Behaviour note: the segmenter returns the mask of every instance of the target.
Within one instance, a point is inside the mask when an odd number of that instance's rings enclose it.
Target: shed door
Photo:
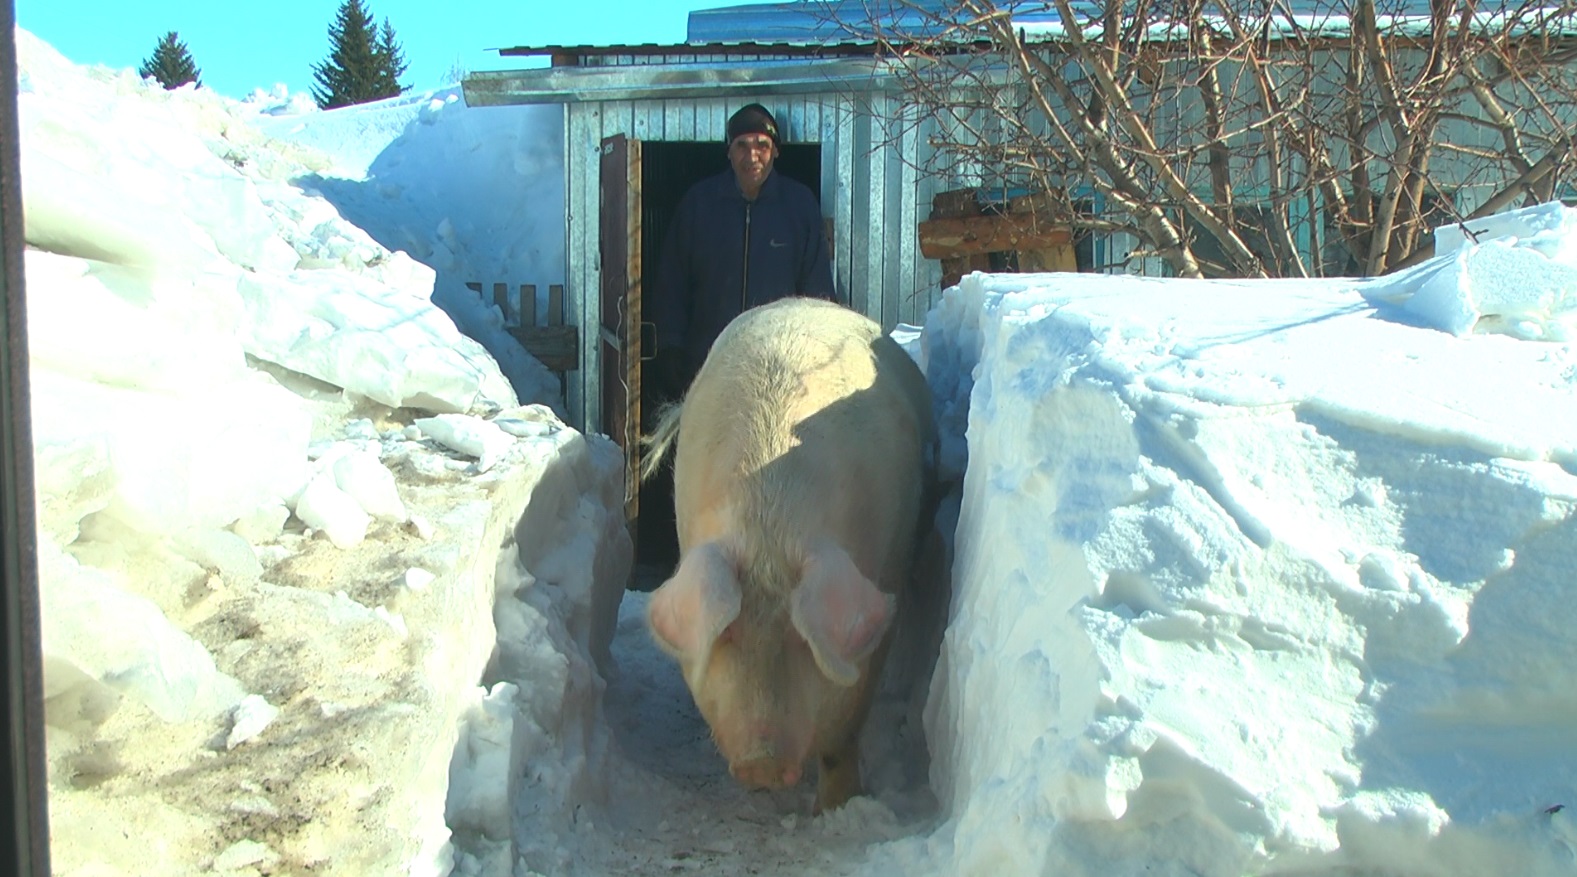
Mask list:
[[[617,135],[602,140],[600,164],[600,254],[601,280],[598,342],[601,349],[601,406],[603,431],[622,447],[625,459],[625,512],[627,521],[635,522],[639,507],[640,423],[641,236],[640,141]]]

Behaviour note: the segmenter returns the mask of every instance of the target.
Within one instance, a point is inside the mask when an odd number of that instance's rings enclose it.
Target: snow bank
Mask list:
[[[213,333],[212,344],[238,344],[245,354],[390,405],[453,411],[507,407],[520,398],[559,405],[557,382],[501,330],[481,333],[510,369],[507,381],[496,357],[456,329],[456,321],[486,327],[489,311],[478,299],[446,303],[449,314],[434,307],[435,271],[374,241],[310,184],[335,165],[325,154],[264,135],[243,105],[197,88],[167,92],[127,72],[77,68],[24,31],[18,31],[21,82],[19,94],[26,236],[29,245],[78,260],[77,266],[54,269],[51,280],[75,274],[81,291],[61,295],[73,317],[108,294],[127,299],[134,309],[157,293],[179,308],[198,298],[220,305],[204,329]],[[452,210],[465,193],[450,193]],[[34,296],[49,288],[39,281]]]
[[[254,118],[256,126],[271,137],[333,154],[332,165],[299,181],[386,248],[403,252],[435,272],[431,298],[467,336],[476,339],[491,353],[522,399],[544,401],[559,394],[559,383],[505,329],[517,314],[502,314],[492,303],[493,283],[506,283],[517,298],[522,284],[535,285],[539,302],[536,313],[545,313],[549,286],[564,283],[565,262],[563,112],[558,106],[467,108],[456,87],[406,95],[342,110]],[[488,290],[485,302],[468,284]]]
[[[487,715],[514,727],[506,754],[517,767],[552,752],[565,767],[534,774],[569,800],[594,793],[596,678],[630,563],[620,451],[605,438],[575,433],[544,404],[521,406],[493,357],[432,303],[434,271],[382,246],[295,182],[329,166],[325,158],[260,135],[238,105],[196,88],[166,92],[124,71],[82,70],[19,30],[31,423],[37,508],[52,862],[58,875],[172,873],[448,874],[455,861],[477,861],[468,826],[497,824],[497,807],[457,804],[527,780],[450,767],[475,750],[472,715],[491,684]],[[445,815],[461,826],[458,852]]]
[[[561,872],[562,839],[584,830],[591,807],[608,805],[611,739],[601,710],[604,680],[611,671],[610,645],[634,554],[623,516],[622,453],[610,442],[602,439],[574,445],[565,462],[544,470],[513,530],[513,540],[500,556],[494,619],[499,644],[479,687],[471,689],[459,742],[450,766],[446,816],[454,835],[454,874],[511,876],[520,860],[543,873]]]
[[[1403,313],[1420,322],[1458,335],[1493,332],[1533,340],[1568,341],[1577,338],[1577,218],[1577,213],[1555,201],[1464,223],[1442,226],[1434,231],[1436,258],[1421,266],[1366,284],[1365,293],[1375,303],[1400,306]]]
[[[564,428],[542,407],[510,413],[549,428],[514,442],[486,472],[402,424],[350,422],[326,453],[351,494],[392,485],[405,520],[392,507],[356,542],[339,545],[292,524],[238,548],[252,564],[226,562],[223,550],[185,541],[148,541],[95,523],[43,568],[52,848],[56,874],[142,874],[151,847],[168,873],[205,873],[250,855],[278,870],[350,875],[400,873],[442,875],[485,854],[497,824],[510,825],[509,796],[525,786],[563,796],[562,814],[595,795],[597,682],[592,618],[612,618],[633,553],[622,517],[622,457],[610,441]],[[481,712],[505,733],[489,738]]]
[[[948,818],[937,833],[887,847],[875,862],[930,862],[928,873],[1077,875],[1298,873],[1571,874],[1577,862],[1577,818],[1565,806],[1577,792],[1577,638],[1570,570],[1577,565],[1577,358],[1570,349],[1491,335],[1460,337],[1377,318],[1358,290],[1330,284],[1157,281],[1119,277],[971,275],[947,295],[926,326],[927,371],[940,402],[946,464],[965,474],[951,620],[927,712],[935,788]],[[1480,259],[1487,242],[1438,258],[1428,269]]]

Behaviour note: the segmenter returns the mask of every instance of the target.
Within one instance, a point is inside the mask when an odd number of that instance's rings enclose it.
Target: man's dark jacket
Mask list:
[[[731,169],[696,184],[682,197],[664,244],[656,285],[646,303],[646,319],[654,323],[659,357],[670,358],[669,368],[684,374],[673,381],[687,383],[699,368],[715,338],[729,322],[747,308],[794,295],[836,300],[821,214],[814,195],[806,186],[773,170],[753,203],[744,199]],[[682,348],[682,361],[671,361]]]

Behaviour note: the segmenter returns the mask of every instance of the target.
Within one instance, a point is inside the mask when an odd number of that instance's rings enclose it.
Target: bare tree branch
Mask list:
[[[926,171],[1046,196],[1028,200],[1055,222],[1137,237],[1136,253],[1157,256],[1176,274],[1312,276],[1334,272],[1383,273],[1429,254],[1429,225],[1569,192],[1577,166],[1577,4],[1569,0],[1433,0],[1415,17],[1378,8],[1387,0],[1314,0],[1293,10],[1288,0],[1107,0],[1094,6],[1051,0],[1035,8],[1054,25],[1027,31],[1021,14],[992,0],[952,0],[945,6],[900,0],[923,29],[908,34],[874,25],[868,30],[917,111],[894,123],[925,132],[932,150]]]

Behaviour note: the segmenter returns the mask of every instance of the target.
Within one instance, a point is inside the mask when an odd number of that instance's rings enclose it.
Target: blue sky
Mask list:
[[[328,31],[342,0],[278,0],[256,4],[185,0],[14,0],[17,23],[78,63],[134,68],[149,56],[165,31],[177,31],[200,69],[203,84],[236,99],[280,81],[296,93],[312,87],[312,66],[329,55]],[[690,10],[739,5],[760,0],[452,0],[448,2],[404,0],[363,0],[376,21],[390,20],[409,65],[402,82],[418,90],[438,86],[457,65],[468,71],[516,68],[546,63],[523,58],[502,58],[492,49],[528,45],[682,43]]]

